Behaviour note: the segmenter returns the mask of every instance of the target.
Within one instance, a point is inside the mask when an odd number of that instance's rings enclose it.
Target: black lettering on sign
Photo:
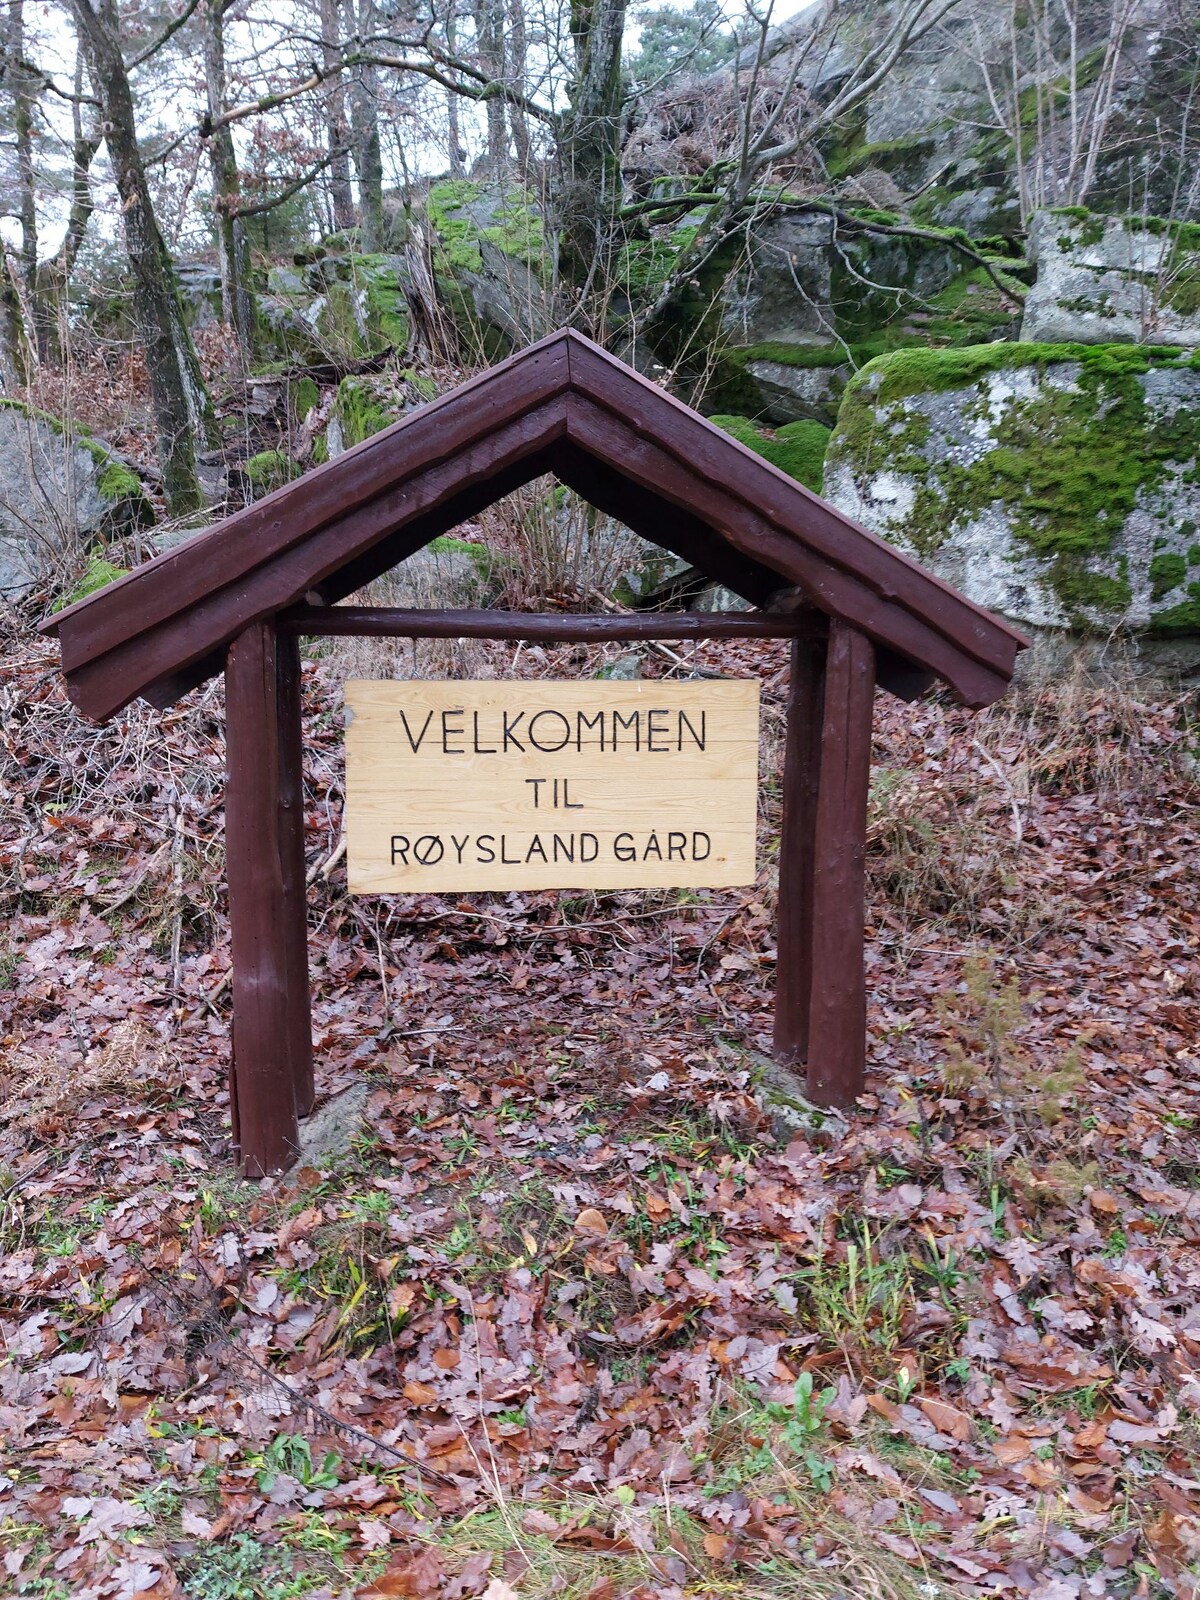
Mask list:
[[[526,855],[526,863],[531,862],[536,855],[544,864],[548,864],[547,853],[538,834],[534,834]]]
[[[670,831],[668,835],[668,861],[678,860],[682,861],[686,859],[687,836],[684,832]]]
[[[632,728],[634,735],[634,745],[635,751],[640,751],[641,721],[640,711],[636,710],[632,711],[627,717],[619,711],[613,710],[613,746],[614,750],[618,747],[619,733],[623,730],[627,732]]]
[[[642,860],[656,859],[660,861],[663,859],[662,851],[656,831],[651,831],[642,854]]]
[[[693,741],[700,750],[704,751],[706,740],[706,713],[703,709],[700,713],[700,730],[698,734],[685,711],[680,710],[678,714],[677,737],[677,749],[681,751],[683,746],[683,730],[685,726]]]
[[[705,832],[694,832],[692,836],[692,861],[702,861],[708,859],[711,852],[711,841],[709,835]],[[700,841],[703,841],[703,850],[701,852]]]
[[[646,715],[647,725],[647,750],[653,753],[669,753],[670,747],[669,743],[655,743],[656,739],[669,740],[669,735],[664,722],[670,713],[665,709],[656,708],[648,710]],[[656,726],[656,719],[663,719],[663,727]]]
[[[463,859],[463,853],[470,839],[469,834],[462,837],[461,841],[452,834],[450,836],[451,842],[455,849],[458,863],[461,864]]]
[[[473,715],[473,748],[475,754],[486,754],[497,753],[496,747],[481,746],[479,740],[479,710],[474,710]]]
[[[409,743],[414,754],[418,753],[419,749],[433,716],[433,710],[429,711],[418,735],[415,741],[405,712],[402,708],[399,713]]]
[[[524,720],[525,712],[517,712],[510,722],[510,713],[503,711],[503,750],[507,753],[510,743],[519,751],[524,753],[525,748],[516,736],[517,727]]]
[[[416,862],[423,866],[435,865],[441,861],[444,855],[444,844],[440,836],[428,834],[418,837],[413,845],[413,852]]]
[[[621,832],[614,837],[613,844],[613,852],[616,859],[622,861],[631,861],[636,859],[636,851],[631,833]]]
[[[603,709],[590,718],[582,711],[577,712],[576,719],[575,747],[577,752],[581,750],[583,743],[590,742],[584,739],[585,730],[589,732],[599,724],[599,748],[602,753],[606,749],[605,732],[605,714]]]
[[[545,709],[536,713],[529,721],[528,736],[535,748],[544,753],[558,753],[570,742],[571,736],[570,722],[559,710]],[[543,742],[536,731],[538,726],[545,719],[556,719],[561,726],[561,735],[557,743]],[[548,732],[543,736],[548,739],[554,739],[554,732]]]
[[[391,865],[396,865],[398,861],[404,865],[408,865],[409,840],[407,836],[399,835],[391,835]]]
[[[481,864],[493,864],[496,859],[496,852],[494,846],[494,836],[489,834],[478,836],[476,843],[477,858]]]
[[[572,864],[575,860],[575,834],[568,834],[565,839],[556,833],[553,837],[553,858],[556,865],[561,858]]]
[[[597,859],[599,851],[599,840],[595,834],[588,832],[579,835],[580,859],[581,863],[592,863]]]
[[[519,856],[511,857],[507,856],[507,835],[501,835],[500,842],[500,863],[506,865],[518,865],[523,863]]]
[[[449,755],[455,755],[467,753],[462,747],[451,747],[448,741],[452,737],[461,738],[464,731],[461,725],[451,726],[449,720],[453,717],[462,718],[465,714],[464,708],[452,709],[441,712],[442,742],[443,753]]]

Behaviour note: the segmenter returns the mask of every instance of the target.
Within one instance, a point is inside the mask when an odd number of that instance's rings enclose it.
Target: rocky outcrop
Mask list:
[[[353,361],[390,347],[402,353],[408,341],[408,321],[404,287],[408,275],[401,254],[356,254],[340,249],[316,247],[293,265],[272,267],[268,274],[266,292],[258,297],[259,323],[265,348],[284,361]]]
[[[1025,304],[1021,337],[1030,341],[1127,342],[1200,347],[1200,227],[1153,218],[1102,216],[1074,208],[1038,212],[1030,228],[1030,258],[1037,276]]]
[[[64,570],[78,569],[79,559],[92,544],[150,524],[154,512],[137,475],[115,452],[80,429],[68,434],[56,420],[8,399],[0,401],[0,599],[19,599]]]
[[[909,552],[978,602],[1034,629],[1134,636],[1145,655],[1200,666],[1200,368],[1182,353],[1133,347],[1013,343],[953,351],[906,351],[874,361],[849,385],[825,463],[824,494],[832,503]]]
[[[442,293],[461,331],[471,325],[494,338],[485,353],[495,355],[501,349],[534,341],[552,330],[555,321],[548,288],[554,272],[548,242],[536,200],[518,185],[484,185],[465,179],[449,179],[432,185],[426,197],[426,212],[437,239],[433,261]]]

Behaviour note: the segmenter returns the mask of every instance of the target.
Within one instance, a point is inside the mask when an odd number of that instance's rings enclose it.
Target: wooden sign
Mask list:
[[[380,893],[742,886],[755,882],[759,691],[757,682],[478,681],[439,682],[347,681],[346,810],[349,886],[354,893]]]

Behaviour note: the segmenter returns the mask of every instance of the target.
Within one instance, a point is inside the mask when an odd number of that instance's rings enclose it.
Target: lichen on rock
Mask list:
[[[1036,266],[1036,279],[1025,305],[1021,338],[1032,341],[1071,340],[1088,343],[1143,342],[1200,347],[1200,226],[1153,217],[1102,216],[1074,207],[1037,212],[1030,228],[1030,254]]]
[[[826,461],[825,494],[836,506],[908,550],[978,602],[1036,628],[1157,633],[1200,631],[1200,586],[1189,558],[1200,513],[1200,368],[1177,348],[1014,343],[951,351],[905,351],[873,361],[848,387]]]
[[[80,427],[65,428],[60,420],[12,399],[0,399],[0,598],[20,598],[62,568],[78,570],[79,559],[97,545],[154,522],[153,506],[137,474],[112,448]]]

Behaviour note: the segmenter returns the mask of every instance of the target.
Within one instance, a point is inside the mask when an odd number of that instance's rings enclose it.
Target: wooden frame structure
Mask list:
[[[302,633],[588,641],[748,637],[792,639],[780,867],[775,1054],[784,1065],[807,1064],[809,1092],[818,1103],[849,1105],[862,1088],[865,1045],[863,864],[873,696],[877,684],[909,700],[939,679],[967,706],[984,707],[1004,693],[1024,638],[577,333],[562,330],[42,624],[59,638],[68,692],[82,713],[102,722],[139,696],[160,709],[222,670],[226,680],[227,762],[226,832],[233,972],[232,1116],[243,1167],[256,1176],[287,1166],[296,1151],[297,1121],[314,1103],[306,933],[298,638]],[[657,613],[614,617],[369,609],[335,604],[502,496],[546,472],[654,543],[668,547],[759,609],[725,614]]]

